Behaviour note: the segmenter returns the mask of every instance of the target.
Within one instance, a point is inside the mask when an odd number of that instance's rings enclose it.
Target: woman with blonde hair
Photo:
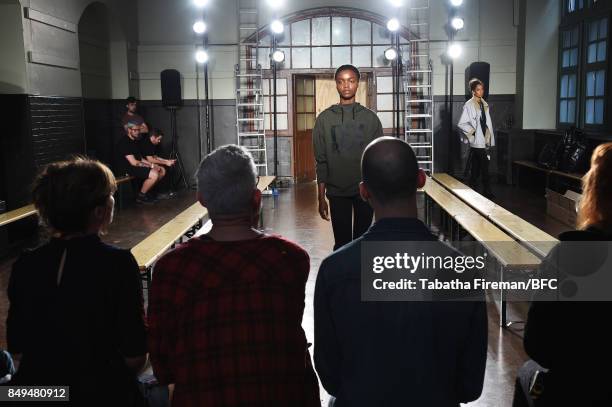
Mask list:
[[[533,301],[530,306],[524,337],[525,350],[530,359],[519,369],[514,401],[514,407],[533,406],[612,406],[612,392],[609,385],[610,375],[603,372],[612,362],[612,335],[602,325],[612,316],[612,301],[601,302],[593,291],[593,285],[609,282],[612,277],[605,267],[609,260],[612,237],[612,143],[605,143],[598,146],[593,152],[590,169],[583,179],[583,194],[578,211],[577,230],[563,233],[559,237],[560,242],[543,261],[540,270],[543,277],[558,278],[559,286],[556,301]],[[597,283],[596,278],[603,278],[602,283]]]
[[[49,242],[34,250],[23,253],[13,265],[8,291],[10,306],[7,321],[7,336],[8,348],[19,364],[11,385],[69,386],[70,405],[105,406],[135,406],[143,404],[136,382],[136,375],[144,366],[146,359],[146,331],[141,284],[138,266],[130,252],[107,245],[100,240],[100,235],[112,221],[116,183],[112,172],[100,162],[84,158],[49,164],[34,182],[33,199],[41,220],[49,229],[52,237]]]

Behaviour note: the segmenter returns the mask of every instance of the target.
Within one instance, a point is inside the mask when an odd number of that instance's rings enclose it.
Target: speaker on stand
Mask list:
[[[162,105],[170,111],[170,118],[172,145],[171,158],[175,159],[176,163],[172,172],[173,173],[172,188],[176,190],[179,182],[183,183],[186,189],[190,188],[185,175],[183,162],[178,147],[178,139],[176,119],[176,111],[183,103],[181,93],[181,89],[180,72],[173,69],[166,69],[160,73],[162,97]]]

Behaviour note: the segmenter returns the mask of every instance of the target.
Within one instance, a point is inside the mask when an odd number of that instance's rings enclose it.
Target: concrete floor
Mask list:
[[[316,277],[320,263],[330,253],[333,246],[333,237],[330,223],[321,219],[317,214],[316,187],[315,183],[307,183],[280,190],[279,197],[264,196],[263,211],[265,232],[279,234],[298,243],[310,254],[311,272],[306,289],[306,305],[302,324],[309,342],[313,342],[313,300]],[[484,390],[481,398],[469,406],[507,406],[511,404],[516,371],[526,359],[522,346],[521,331],[516,329],[503,330],[498,326],[499,316],[495,304],[489,303],[489,346]],[[104,240],[112,244],[125,248],[130,248],[195,201],[195,191],[184,191],[175,198],[152,206],[132,206],[117,213],[114,222]],[[541,196],[518,188],[496,186],[496,202],[554,236],[569,228],[545,215],[545,203]],[[0,347],[5,347],[5,322],[8,303],[5,295],[11,265],[15,258],[0,260]],[[509,311],[510,320],[523,320],[526,314],[526,304],[510,304]],[[322,388],[322,405],[326,406],[328,397]]]

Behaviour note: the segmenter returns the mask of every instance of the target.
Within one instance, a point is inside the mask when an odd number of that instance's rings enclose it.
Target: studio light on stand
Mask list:
[[[214,147],[214,119],[211,105],[209,97],[209,63],[208,44],[208,28],[206,22],[206,8],[211,0],[194,0],[194,4],[201,9],[201,19],[195,21],[192,28],[194,32],[200,41],[201,47],[196,52],[195,58],[198,64],[204,65],[204,99],[205,121],[204,125],[206,137],[206,152],[209,154]],[[202,160],[202,139],[200,105],[200,101],[198,96],[198,144],[199,160]],[[199,93],[199,83],[195,84]]]
[[[458,16],[458,8],[463,4],[463,0],[449,0],[450,8],[449,6],[448,22],[446,27],[448,38],[448,46],[446,52],[446,56],[449,75],[449,101],[448,105],[449,127],[449,137],[454,140],[453,108],[454,88],[454,60],[460,57],[462,52],[462,48],[460,44],[455,41],[455,37],[459,31],[463,29],[465,25],[464,19]],[[448,170],[452,175],[453,171],[454,142],[449,143],[449,155]]]
[[[390,18],[387,23],[387,28],[390,32],[393,46],[385,50],[384,54],[386,59],[391,62],[392,68],[392,74],[394,101],[393,127],[394,135],[399,138],[400,134],[401,125],[400,108],[400,87],[401,67],[401,63],[399,41],[399,35],[400,23],[397,18]]]
[[[284,63],[285,57],[285,53],[282,51],[277,49],[277,35],[284,33],[284,24],[279,20],[275,20],[269,25],[272,32],[272,45],[271,62],[273,81],[272,93],[273,107],[273,135],[274,157],[274,171],[275,181],[273,189],[273,195],[278,197],[278,191],[276,185],[276,180],[278,176],[278,132],[277,109],[277,76],[278,64]]]

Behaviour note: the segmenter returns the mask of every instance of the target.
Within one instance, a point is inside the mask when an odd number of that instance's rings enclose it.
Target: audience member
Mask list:
[[[301,247],[281,237],[264,234],[256,229],[262,194],[257,188],[257,174],[253,159],[242,147],[228,145],[217,149],[203,159],[198,171],[198,199],[208,210],[212,224],[210,232],[199,237],[195,237],[160,259],[156,266],[150,295],[149,318],[151,359],[155,375],[161,384],[174,384],[173,406],[320,406],[316,376],[312,367],[304,331],[301,326],[305,297],[305,287],[309,272],[309,256]]]
[[[136,98],[131,96],[126,99],[126,111],[122,118],[122,124],[125,132],[127,132],[127,126],[128,122],[136,123],[139,127],[140,133],[148,133],[149,129],[142,116],[137,113],[137,107],[138,102]]]
[[[604,370],[612,361],[612,352],[610,348],[612,337],[601,325],[612,313],[612,303],[608,302],[568,301],[555,302],[533,301],[530,306],[524,336],[525,351],[531,359],[519,370],[513,406],[612,406],[612,392],[609,385],[609,377]],[[573,275],[586,276],[607,261],[609,255],[609,243],[612,239],[612,142],[597,146],[592,156],[590,169],[583,179],[583,194],[578,213],[578,230],[562,233],[559,237],[560,242],[544,260],[541,266],[541,273],[545,276]]]
[[[142,154],[147,162],[158,165],[161,178],[165,177],[167,172],[166,167],[172,167],[176,164],[176,159],[164,159],[159,156],[160,152],[159,152],[162,139],[164,135],[162,131],[156,128],[149,133],[148,137],[144,137],[140,145]],[[175,194],[171,193],[158,193],[156,197],[158,199],[166,199],[170,198]]]
[[[362,180],[360,187],[360,196],[373,207],[375,222],[363,236],[346,245],[323,260],[317,278],[314,301],[315,323],[315,366],[324,388],[335,398],[335,406],[455,406],[477,399],[482,391],[486,359],[487,337],[487,315],[485,301],[367,302],[361,300],[361,269],[362,241],[406,241],[429,242],[433,245],[443,245],[417,217],[416,191],[426,183],[426,175],[418,167],[414,152],[407,143],[392,137],[382,137],[370,143],[364,151],[361,164]]]
[[[157,164],[149,162],[143,157],[139,143],[140,137],[140,128],[137,123],[129,122],[128,121],[126,135],[119,140],[116,148],[120,170],[121,171],[143,181],[140,191],[136,199],[137,203],[149,204],[157,201],[149,193],[151,190],[163,177],[161,166]]]
[[[146,363],[146,330],[141,283],[138,266],[130,252],[107,245],[100,240],[100,235],[112,221],[116,183],[113,175],[107,167],[97,161],[80,158],[69,161],[49,164],[34,183],[33,201],[41,219],[50,230],[52,240],[36,249],[22,254],[13,266],[8,289],[10,304],[7,321],[8,350],[13,354],[18,369],[10,385],[69,386],[70,406],[141,406],[143,400],[137,386],[136,376]]]

